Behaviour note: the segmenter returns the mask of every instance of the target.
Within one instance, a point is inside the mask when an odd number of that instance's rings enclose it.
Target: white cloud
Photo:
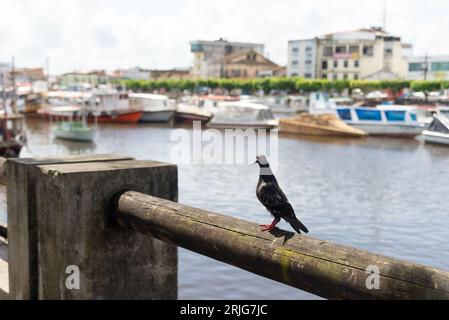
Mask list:
[[[353,0],[316,0],[312,1],[296,0],[166,0],[162,1],[134,0],[58,0],[15,0],[2,2],[2,18],[0,22],[0,61],[9,61],[11,55],[16,55],[17,65],[26,66],[43,65],[46,57],[50,57],[52,71],[58,73],[74,69],[104,68],[110,70],[120,67],[142,66],[164,68],[190,65],[191,57],[188,40],[199,39],[213,40],[221,37],[238,41],[251,41],[264,43],[271,59],[281,64],[286,64],[287,40],[316,36],[333,31],[353,29],[381,24],[382,0],[361,1]],[[390,31],[415,45],[415,54],[449,54],[449,42],[441,40],[449,26],[449,21],[446,17],[449,7],[448,0],[431,0],[432,4],[423,0],[388,0],[388,19],[387,26]]]

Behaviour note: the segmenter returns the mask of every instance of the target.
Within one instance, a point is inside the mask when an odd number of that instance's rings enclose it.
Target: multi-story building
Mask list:
[[[92,87],[96,87],[101,84],[108,84],[109,78],[104,70],[95,70],[94,71],[82,72],[72,72],[64,74],[59,77],[59,84],[63,86],[71,86],[79,84],[88,84]]]
[[[213,74],[221,74],[221,77],[226,78],[230,78],[251,79],[261,77],[268,77],[273,76],[280,71],[280,66],[276,64],[258,52],[251,50],[250,51],[238,52],[228,55],[225,58],[210,65]]]
[[[315,39],[308,40],[290,41],[289,45],[288,70],[287,75],[292,76],[298,76],[306,78],[320,78],[334,80],[368,79],[372,80],[405,79],[407,75],[408,65],[407,59],[411,54],[412,46],[402,42],[400,37],[392,36],[380,28],[371,28],[347,32],[331,33]]]
[[[189,68],[173,68],[175,69],[157,70],[151,70],[151,79],[154,80],[187,80],[191,78],[191,73]]]
[[[417,56],[409,58],[408,71],[407,79],[412,80],[449,80],[449,56]]]
[[[316,77],[316,64],[318,43],[318,39],[314,39],[296,40],[289,41],[288,48],[288,59],[287,76],[291,77],[314,78]]]
[[[261,54],[264,54],[264,45],[255,43],[232,42],[222,39],[214,41],[203,41],[199,40],[190,42],[191,50],[193,54],[193,64],[191,72],[193,78],[219,78],[224,76],[224,68],[222,67],[224,59],[229,55],[239,52],[245,52],[251,50],[253,50]]]

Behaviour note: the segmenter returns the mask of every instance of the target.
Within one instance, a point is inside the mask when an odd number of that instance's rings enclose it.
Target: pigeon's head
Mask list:
[[[260,167],[263,168],[269,167],[269,164],[267,159],[266,156],[262,155],[260,155],[256,157],[256,161],[255,164],[259,164]]]

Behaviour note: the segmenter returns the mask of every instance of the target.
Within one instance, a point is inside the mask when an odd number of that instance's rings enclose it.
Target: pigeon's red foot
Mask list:
[[[273,231],[275,227],[274,225],[261,225],[260,227],[263,229],[260,231],[264,232],[269,231]]]

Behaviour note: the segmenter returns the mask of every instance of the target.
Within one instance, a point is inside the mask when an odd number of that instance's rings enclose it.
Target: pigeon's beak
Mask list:
[[[257,159],[253,164],[254,165],[258,164],[259,163]]]

